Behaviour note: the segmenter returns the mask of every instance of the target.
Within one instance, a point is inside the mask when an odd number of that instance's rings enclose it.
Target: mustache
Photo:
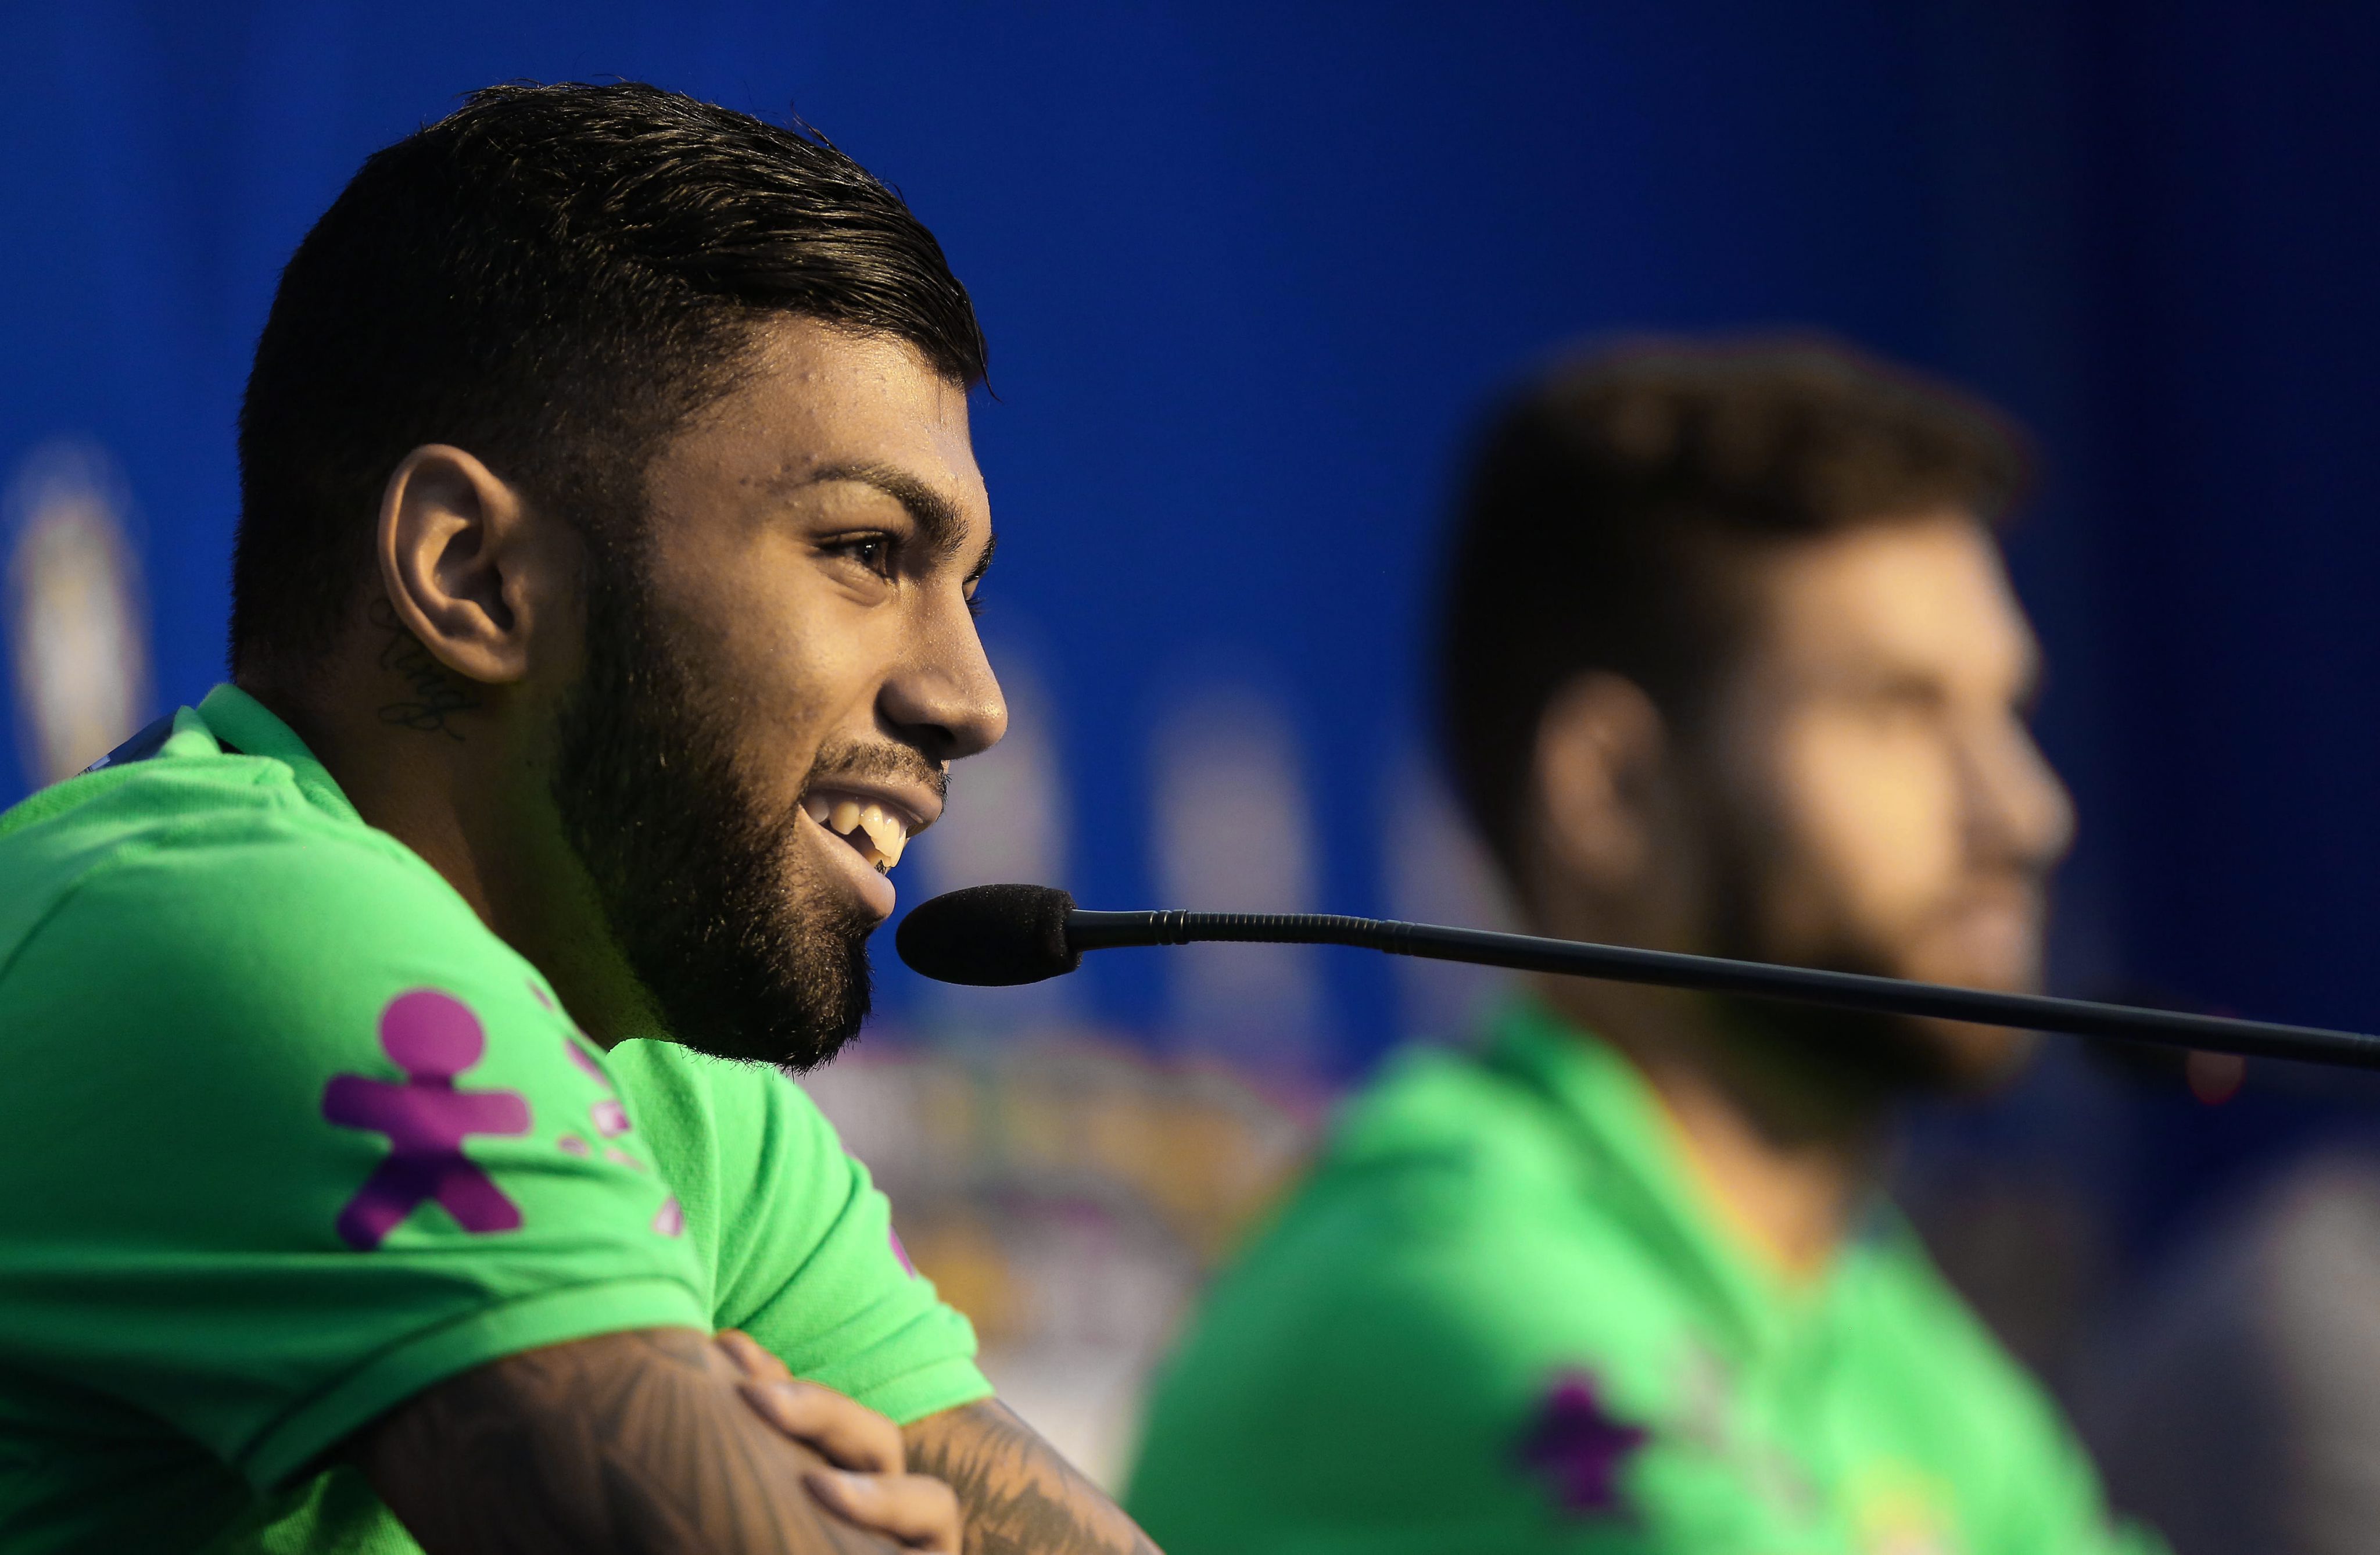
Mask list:
[[[840,779],[859,780],[882,779],[912,783],[929,789],[939,801],[948,798],[948,764],[931,759],[913,747],[894,742],[865,742],[854,741],[821,750],[805,777],[802,791]]]
[[[2049,883],[2045,874],[2012,869],[2007,870],[1980,873],[1940,894],[1919,917],[1928,924],[1951,922],[1976,910],[2017,910],[2038,920],[2046,914]]]

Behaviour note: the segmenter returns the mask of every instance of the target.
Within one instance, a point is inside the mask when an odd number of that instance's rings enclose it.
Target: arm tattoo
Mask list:
[[[412,692],[413,699],[390,702],[377,710],[382,723],[427,733],[443,733],[458,741],[464,736],[447,722],[451,713],[476,710],[482,705],[480,697],[448,672],[398,618],[385,597],[373,599],[367,613],[371,624],[388,635],[376,662],[382,670],[405,679]]]
[[[905,1429],[909,1469],[944,1479],[960,1499],[965,1524],[967,1555],[1160,1555],[1156,1547],[1116,1505],[1010,1410],[993,1400],[930,1415]]]
[[[802,1482],[802,1470],[820,1462],[761,1421],[713,1366],[707,1337],[692,1330],[656,1329],[563,1344],[495,1362],[433,1387],[387,1417],[361,1444],[359,1458],[371,1484],[430,1555],[688,1555],[696,1551],[773,1555],[886,1555],[896,1546],[839,1522],[818,1506]]]

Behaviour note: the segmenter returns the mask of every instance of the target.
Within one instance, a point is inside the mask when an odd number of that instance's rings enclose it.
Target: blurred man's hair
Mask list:
[[[735,385],[758,323],[794,314],[905,339],[953,382],[971,386],[985,374],[985,345],[970,303],[934,238],[894,193],[822,140],[644,84],[500,86],[473,94],[455,114],[372,155],[304,240],[285,269],[258,348],[240,418],[242,510],[234,564],[231,655],[235,671],[282,665],[299,674],[331,648],[373,572],[371,540],[384,481],[411,448],[439,441],[467,449],[537,502],[590,528],[641,509],[641,472],[672,431]]]
[[[1748,569],[1762,548],[1858,526],[1957,512],[1997,524],[2024,487],[2027,464],[2013,429],[1980,403],[1828,341],[1801,337],[1719,342],[1645,341],[1572,358],[1529,383],[1494,417],[1474,456],[1461,502],[1443,598],[1438,697],[1443,757],[1464,805],[1516,886],[1516,858],[1539,719],[1554,694],[1582,673],[1603,669],[1633,681],[1680,726],[1690,726],[1743,641],[1750,623]]]

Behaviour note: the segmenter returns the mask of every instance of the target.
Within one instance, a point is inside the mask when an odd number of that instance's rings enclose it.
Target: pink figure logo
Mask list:
[[[466,1004],[437,990],[413,990],[392,1000],[382,1012],[378,1026],[381,1048],[407,1075],[400,1084],[352,1074],[331,1078],[321,1103],[323,1116],[333,1124],[384,1134],[392,1150],[341,1211],[335,1226],[343,1240],[358,1250],[374,1250],[419,1204],[434,1199],[470,1234],[515,1230],[523,1223],[519,1209],[460,1148],[470,1135],[520,1136],[531,1128],[527,1099],[513,1089],[459,1090],[453,1082],[484,1055],[482,1027]]]
[[[1563,1512],[1574,1515],[1620,1512],[1623,1507],[1619,1477],[1627,1462],[1647,1440],[1647,1431],[1617,1419],[1602,1403],[1596,1379],[1587,1371],[1572,1368],[1559,1373],[1539,1403],[1535,1419],[1518,1449],[1521,1464],[1546,1479]]]

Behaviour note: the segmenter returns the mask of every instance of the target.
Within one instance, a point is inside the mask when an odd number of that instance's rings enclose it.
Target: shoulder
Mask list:
[[[1665,1274],[1558,1124],[1524,1088],[1456,1053],[1403,1059],[1347,1108],[1312,1174],[1211,1291],[1159,1381],[1131,1496],[1168,1548],[1236,1548],[1253,1528],[1298,1528],[1437,1548],[1546,1548],[1543,1501],[1515,1457],[1550,1399],[1570,1385],[1614,1443],[1641,1441],[1664,1396],[1684,1328]]]
[[[1404,1059],[1347,1108],[1317,1167],[1211,1292],[1166,1382],[1169,1395],[1265,1411],[1290,1394],[1357,1411],[1419,1409],[1453,1426],[1449,1408],[1500,1431],[1535,1397],[1549,1372],[1570,1367],[1647,1373],[1677,1336],[1663,1267],[1600,1192],[1592,1169],[1530,1094],[1459,1054],[1430,1053]]]
[[[389,836],[317,810],[290,786],[285,765],[258,758],[164,760],[73,781],[107,786],[0,838],[0,1029],[54,1035],[16,1053],[18,1098],[32,1105],[44,1087],[109,1083],[120,1104],[173,1090],[259,1101],[340,1069],[384,1064],[382,1020],[409,993],[428,991],[462,1007],[500,1065],[515,1045],[534,1047],[536,1070],[551,1068],[568,1027],[532,968],[491,931],[434,870]]]
[[[1343,1109],[1316,1165],[1269,1233],[1250,1253],[1249,1263],[1300,1254],[1344,1265],[1343,1277],[1368,1284],[1422,1281],[1434,1288],[1478,1300],[1500,1291],[1524,1300],[1549,1284],[1564,1284],[1590,1266],[1608,1274],[1641,1261],[1637,1240],[1617,1209],[1597,1158],[1581,1148],[1573,1125],[1541,1094],[1463,1052],[1426,1050],[1402,1056]]]
[[[36,932],[110,918],[113,930],[138,929],[126,948],[136,954],[273,925],[337,929],[366,919],[396,929],[425,917],[449,929],[460,918],[478,923],[460,898],[422,861],[383,832],[320,811],[300,793],[286,764],[259,757],[211,756],[157,760],[87,774],[36,796],[0,820],[0,872],[9,906],[0,917],[0,959]]]
[[[1405,1203],[1417,1209],[1425,1198],[1538,1206],[1575,1197],[1587,1184],[1582,1176],[1583,1159],[1557,1111],[1545,1098],[1470,1053],[1456,1050],[1421,1049],[1402,1053],[1341,1110],[1312,1179],[1318,1193]]]

